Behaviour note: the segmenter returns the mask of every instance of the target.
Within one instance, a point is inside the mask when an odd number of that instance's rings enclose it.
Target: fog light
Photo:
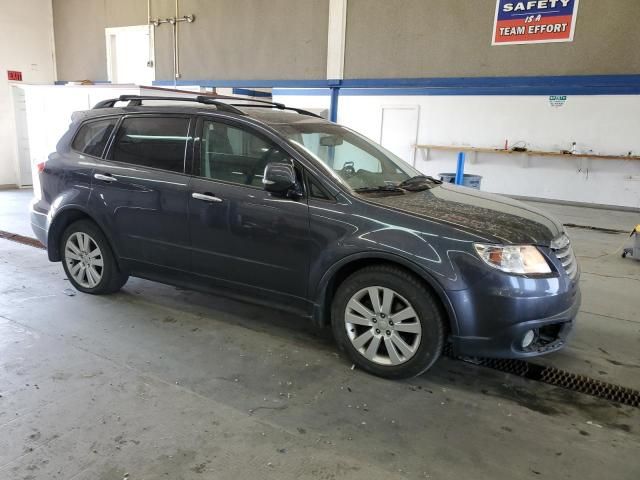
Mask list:
[[[528,330],[525,334],[522,340],[522,348],[526,349],[527,348],[532,344],[535,338],[535,332],[532,330]]]

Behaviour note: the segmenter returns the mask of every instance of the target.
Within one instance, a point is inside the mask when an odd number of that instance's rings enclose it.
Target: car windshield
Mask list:
[[[425,178],[415,169],[392,153],[363,136],[347,128],[334,124],[315,121],[302,121],[289,124],[271,125],[293,144],[314,156],[328,168],[335,178],[350,189],[357,192],[374,191],[389,191],[400,190],[397,186],[415,177]]]

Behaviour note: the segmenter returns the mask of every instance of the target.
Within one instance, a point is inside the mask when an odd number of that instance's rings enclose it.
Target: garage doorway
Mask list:
[[[410,164],[415,166],[415,147],[417,140],[419,117],[419,106],[415,105],[411,106],[386,106],[382,107],[382,113],[380,143],[381,145]]]
[[[155,78],[155,70],[153,36],[153,29],[147,25],[140,25],[105,29],[108,79],[111,83],[117,84],[132,83],[138,85],[151,85]]]

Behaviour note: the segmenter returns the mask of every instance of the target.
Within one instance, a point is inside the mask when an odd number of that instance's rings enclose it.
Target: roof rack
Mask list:
[[[276,103],[272,102],[261,102],[262,104],[238,104],[234,103],[229,105],[243,107],[266,108],[276,108],[282,110],[287,110],[294,111],[299,114],[311,116],[318,118],[323,118],[323,117],[315,113],[302,109],[292,107],[288,107],[283,104]],[[254,100],[248,99],[246,101],[252,101]],[[268,104],[263,104],[265,103],[270,103]]]
[[[236,107],[248,107],[271,108],[294,111],[299,114],[311,116],[319,118],[324,118],[319,115],[309,111],[292,107],[288,107],[281,103],[264,100],[253,99],[249,98],[245,99],[240,97],[232,96],[218,95],[212,96],[200,95],[193,97],[146,96],[134,95],[122,95],[117,98],[108,99],[98,102],[92,109],[111,108],[118,102],[129,102],[128,106],[140,106],[144,100],[178,101],[202,103],[208,105],[215,105],[218,110],[243,115],[247,114]],[[248,104],[240,103],[225,103],[217,100],[232,100],[236,101],[249,102]]]
[[[98,102],[92,109],[111,108],[118,102],[129,102],[128,106],[140,106],[144,100],[176,101],[193,102],[216,106],[218,110],[243,115],[247,115],[239,109],[229,104],[215,100],[207,96],[200,95],[195,97],[177,97],[155,96],[122,95],[117,98],[108,99]],[[237,100],[237,97],[229,97],[233,98]]]

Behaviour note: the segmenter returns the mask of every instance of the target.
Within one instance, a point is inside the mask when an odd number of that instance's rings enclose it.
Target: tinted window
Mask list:
[[[200,165],[200,175],[208,178],[241,184],[256,186],[262,186],[263,173],[267,163],[276,162],[283,162],[292,163],[291,158],[277,145],[261,135],[247,130],[222,123],[209,121],[203,121],[203,128]]]
[[[183,172],[189,122],[189,118],[161,117],[130,117],[124,119],[117,133],[111,153],[110,158],[115,161],[156,168],[177,172]]]
[[[308,178],[309,192],[309,196],[312,198],[326,200],[331,200],[331,198],[313,177],[309,175]]]
[[[72,143],[72,148],[77,151],[85,154],[97,157],[102,156],[104,149],[112,131],[117,121],[117,118],[106,119],[88,122],[82,125]]]

